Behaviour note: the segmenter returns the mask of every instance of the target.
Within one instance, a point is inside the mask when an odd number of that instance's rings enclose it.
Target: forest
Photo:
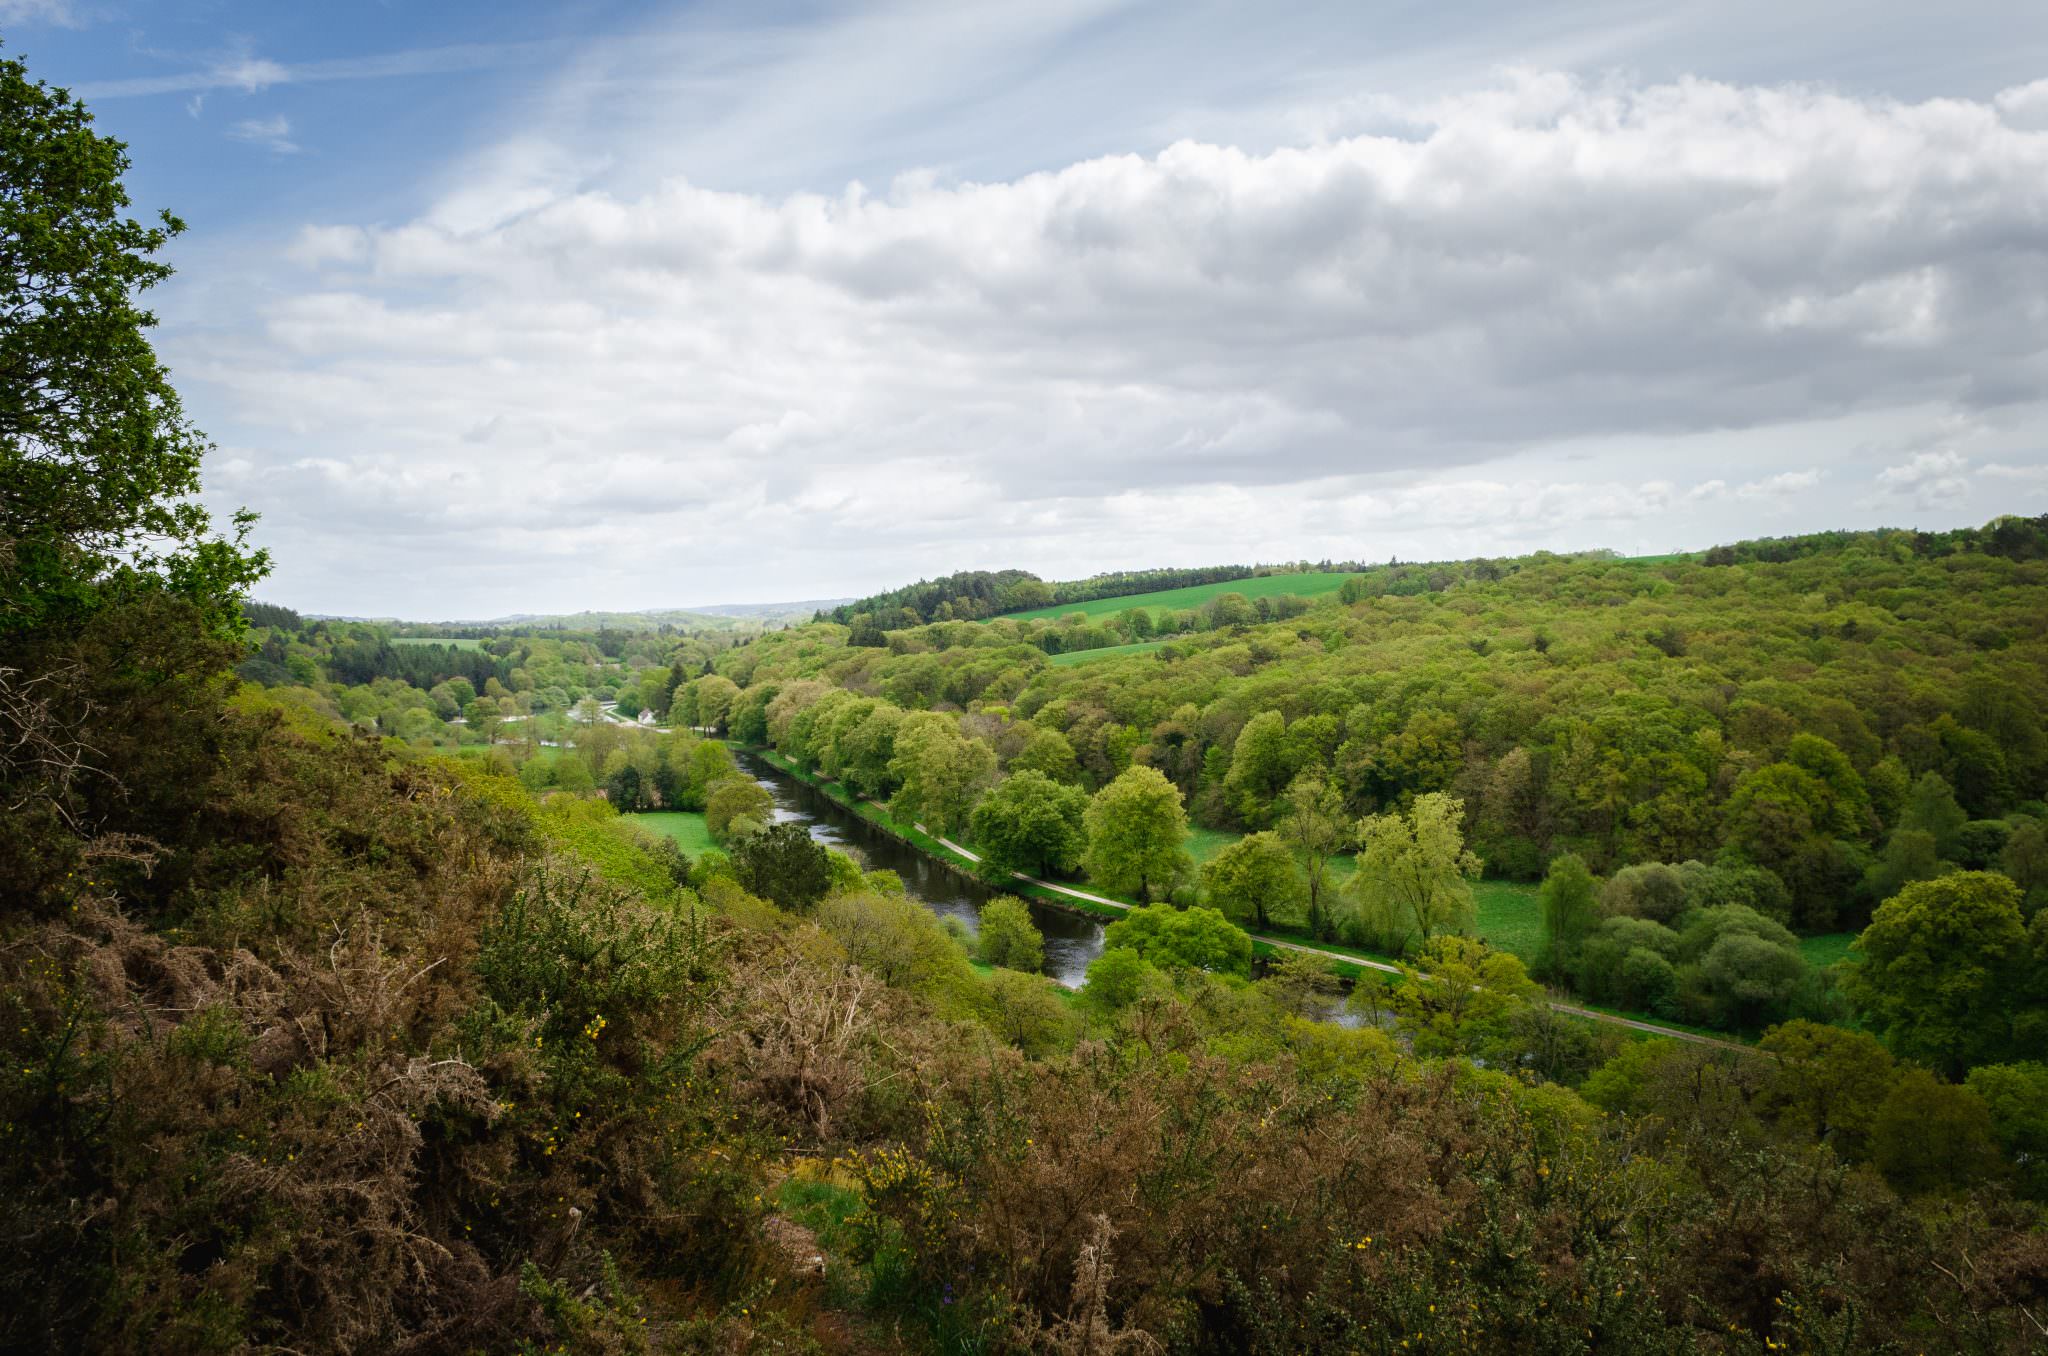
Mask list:
[[[2048,1340],[2048,909],[2043,909],[2043,521],[1952,534],[1856,533],[1641,562],[1594,555],[1359,569],[1327,597],[1222,591],[1147,651],[1055,665],[1049,639],[1099,621],[921,621],[857,646],[846,622],[759,633],[408,635],[253,601],[272,564],[243,513],[216,520],[197,499],[207,440],[185,415],[143,306],[181,222],[131,213],[126,154],[77,99],[0,59],[0,864],[0,1349],[85,1353],[1199,1352],[2034,1353]],[[970,940],[909,898],[903,880],[779,823],[734,749],[760,748],[920,841],[958,834],[1002,868],[1091,883],[1121,905],[1079,990],[1053,984],[1022,904],[996,898]],[[1542,948],[1527,961],[1472,936],[1472,892],[1489,874],[1540,883]],[[1558,1008],[1544,983],[1596,989],[1730,1033],[1667,1039]],[[1325,955],[1271,950],[1290,935],[1400,970],[1349,988]],[[701,814],[711,842],[685,852],[632,813]],[[1792,941],[1822,929],[1859,934],[1846,960],[1810,968]]]

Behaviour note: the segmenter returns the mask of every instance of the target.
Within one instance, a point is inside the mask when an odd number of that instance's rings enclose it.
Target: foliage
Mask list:
[[[1216,910],[1198,907],[1181,910],[1164,904],[1132,910],[1104,931],[1105,950],[1128,949],[1159,968],[1169,970],[1184,968],[1221,974],[1248,975],[1251,966],[1252,948],[1250,937]]]
[[[735,840],[728,850],[735,880],[750,893],[791,911],[807,911],[823,899],[834,881],[826,849],[812,838],[806,826],[795,821],[767,826]]]
[[[979,920],[978,955],[983,964],[1031,973],[1041,971],[1044,961],[1043,938],[1032,921],[1027,906],[1020,900],[1006,895],[990,900],[982,907]]]
[[[1207,902],[1237,922],[1265,931],[1276,915],[1293,916],[1303,888],[1297,864],[1287,845],[1273,832],[1261,832],[1237,840],[1201,868],[1201,881]]]
[[[1107,890],[1153,900],[1170,887],[1192,867],[1182,846],[1186,831],[1186,818],[1179,790],[1155,768],[1131,767],[1094,795],[1083,816],[1088,839],[1083,862],[1093,882]]]
[[[1462,803],[1441,792],[1417,797],[1412,810],[1368,817],[1357,827],[1360,847],[1357,869],[1348,886],[1358,909],[1347,921],[1350,936],[1392,954],[1401,955],[1443,933],[1469,934],[1475,922],[1470,881],[1479,875],[1480,862],[1463,844],[1461,831]]]
[[[1003,877],[1015,870],[1041,877],[1069,875],[1079,866],[1086,841],[1083,821],[1089,798],[1079,788],[1062,785],[1034,768],[1015,769],[976,804],[968,821],[972,839],[985,861]]]

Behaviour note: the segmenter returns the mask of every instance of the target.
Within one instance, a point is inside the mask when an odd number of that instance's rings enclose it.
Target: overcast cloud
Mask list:
[[[706,20],[666,31],[693,89],[722,112],[662,144],[653,110],[682,95],[651,43],[630,117],[614,117],[632,43],[593,40],[530,103],[531,116],[457,155],[397,217],[368,219],[340,199],[270,232],[265,249],[227,264],[238,285],[187,283],[168,347],[222,446],[209,465],[210,498],[259,508],[280,569],[265,594],[323,611],[440,616],[843,595],[960,568],[1020,565],[1054,578],[1153,564],[1336,557],[1415,559],[1601,546],[1645,553],[1826,526],[1948,525],[2048,507],[2048,80],[1938,95],[1912,80],[1739,79],[1601,69],[1600,31],[1630,34],[1643,52],[1674,39],[1642,6],[1587,6],[1598,19],[1522,47],[1595,68],[1461,67],[1447,37],[1425,45],[1443,68],[1426,83],[1314,70],[1204,105],[1180,89],[1131,109],[1113,149],[1064,132],[1008,160],[926,143],[917,120],[959,103],[963,76],[992,77],[1024,51],[1040,83],[1087,69],[1125,5],[1013,10],[998,27],[862,15],[839,33],[850,65],[822,68],[810,29],[719,31]],[[320,150],[309,123],[256,109],[225,132],[268,152]],[[806,149],[803,129],[866,88],[876,105]],[[831,177],[866,155],[889,161],[884,177]]]

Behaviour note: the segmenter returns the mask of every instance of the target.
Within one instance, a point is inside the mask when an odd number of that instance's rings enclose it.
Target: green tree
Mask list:
[[[1470,881],[1479,877],[1480,860],[1464,847],[1461,830],[1462,802],[1442,792],[1433,792],[1417,797],[1410,811],[1372,816],[1360,821],[1358,867],[1348,887],[1359,906],[1357,929],[1362,937],[1396,955],[1444,933],[1470,933],[1476,920]]]
[[[501,721],[501,712],[495,701],[480,697],[470,702],[463,713],[469,726],[479,734],[487,744],[495,743],[497,730]]]
[[[1088,840],[1083,862],[1088,874],[1098,886],[1114,893],[1133,894],[1148,901],[1171,886],[1191,865],[1184,846],[1188,825],[1180,791],[1158,769],[1134,765],[1093,796],[1083,817]]]
[[[1306,897],[1309,931],[1319,940],[1328,940],[1335,934],[1330,915],[1331,862],[1355,843],[1355,822],[1345,813],[1341,792],[1320,766],[1310,766],[1297,776],[1284,795],[1278,831],[1283,841],[1299,855],[1303,866],[1303,886]]]
[[[1072,783],[1079,779],[1079,765],[1074,749],[1065,735],[1056,730],[1040,728],[1032,732],[1023,749],[1012,758],[1009,765],[1011,773],[1033,769],[1055,782]]]
[[[2022,895],[2021,908],[2030,919],[2048,904],[2048,825],[2039,820],[2030,820],[2016,827],[2008,839],[2000,859],[2000,870],[2015,882]]]
[[[748,892],[792,911],[807,911],[825,897],[832,884],[832,872],[827,850],[812,838],[805,826],[794,821],[770,825],[737,839],[728,850],[735,879]]]
[[[1796,1142],[1825,1142],[1843,1157],[1856,1162],[1869,1157],[1871,1132],[1894,1079],[1894,1061],[1889,1051],[1868,1033],[1797,1019],[1774,1028],[1763,1037],[1758,1048],[1773,1059],[1771,1076],[1758,1095],[1759,1110],[1769,1119],[1794,1135]]]
[[[2032,1061],[2013,1064],[1987,1065],[1971,1070],[1965,1085],[1983,1101],[1990,1113],[1994,1135],[2009,1160],[2020,1165],[2025,1191],[2037,1200],[2048,1196],[2048,1063]]]
[[[953,717],[921,711],[907,716],[897,730],[895,755],[889,768],[900,784],[889,805],[893,816],[924,824],[929,832],[943,836],[963,831],[975,804],[994,778],[997,760],[993,750],[982,740],[963,737]]]
[[[1539,997],[1541,992],[1514,954],[1491,949],[1475,939],[1441,934],[1422,945],[1416,968],[1403,968],[1403,982],[1391,990],[1388,1001],[1402,1029],[1412,1036],[1418,1053],[1427,1055],[1466,1054],[1497,1034],[1498,1025],[1518,1007]]]
[[[712,783],[706,790],[704,811],[708,830],[715,839],[723,842],[743,823],[764,826],[773,810],[773,798],[766,789],[745,775],[733,775]]]
[[[2000,1166],[1990,1111],[1981,1098],[1967,1086],[1942,1082],[1924,1069],[1908,1068],[1899,1075],[1876,1115],[1872,1130],[1873,1156],[1876,1165],[1899,1190],[1910,1192],[1961,1191],[1996,1173]]]
[[[199,606],[210,626],[239,631],[238,595],[267,569],[268,557],[243,545],[252,517],[237,513],[233,538],[219,537],[197,496],[206,439],[186,420],[181,402],[148,338],[156,318],[138,304],[139,295],[170,277],[171,267],[156,257],[185,227],[166,211],[151,225],[133,219],[122,180],[130,165],[125,144],[94,132],[92,114],[67,92],[32,80],[21,61],[0,59],[0,635],[85,616],[103,603],[108,589],[169,591]]]
[[[1843,985],[1868,1022],[1897,1054],[1926,1063],[1958,1079],[1974,1065],[1999,1061],[2011,1045],[2018,986],[2023,982],[2027,940],[2015,884],[1997,874],[1960,872],[1934,880],[1911,883],[1879,908],[1855,945],[1861,963],[1847,967]]]
[[[1284,718],[1279,711],[1266,711],[1250,719],[1240,731],[1233,748],[1226,786],[1238,815],[1248,826],[1261,827],[1271,822],[1276,807],[1274,802],[1294,774],[1293,749],[1287,736]]]
[[[1601,920],[1595,898],[1595,879],[1581,857],[1569,852],[1553,860],[1538,893],[1542,924],[1541,963],[1544,972],[1555,974],[1573,970],[1586,937]]]
[[[1962,829],[1969,817],[1957,801],[1947,781],[1936,772],[1927,772],[1914,782],[1901,816],[1899,828],[1931,834],[1938,854],[1945,859],[1952,858],[1956,851]]]
[[[1240,925],[1248,921],[1259,931],[1269,930],[1276,912],[1292,913],[1302,894],[1301,876],[1292,853],[1278,835],[1269,831],[1246,835],[1226,847],[1201,869],[1201,880],[1208,902]]]
[[[1165,983],[1163,973],[1134,948],[1108,948],[1089,965],[1083,994],[1095,1007],[1112,1012],[1119,1011],[1135,1002],[1147,989]]]
[[[1192,969],[1214,973],[1248,975],[1253,954],[1250,936],[1214,909],[1198,907],[1180,910],[1164,904],[1132,910],[1104,931],[1105,949],[1132,949],[1161,970]]]
[[[986,988],[990,1027],[1029,1057],[1042,1058],[1071,1045],[1077,1021],[1051,980],[1006,968],[989,977]]]
[[[1089,799],[1079,788],[1059,784],[1035,769],[1014,771],[976,804],[970,817],[970,831],[975,845],[991,869],[1004,878],[1013,870],[1041,876],[1069,874],[1078,866],[1087,841],[1083,822]]]
[[[1043,968],[1044,958],[1043,937],[1031,920],[1028,908],[1022,900],[1002,895],[984,905],[980,914],[977,948],[979,959],[987,965],[1035,973]]]
[[[740,692],[739,686],[730,679],[718,674],[706,674],[690,683],[697,724],[721,731],[726,726],[733,704]]]

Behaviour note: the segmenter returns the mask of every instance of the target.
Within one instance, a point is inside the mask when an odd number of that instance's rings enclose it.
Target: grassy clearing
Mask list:
[[[1799,949],[1809,964],[1817,968],[1823,968],[1850,957],[1850,948],[1860,934],[1845,932],[1804,937],[1799,940]]]
[[[1187,609],[1197,607],[1224,593],[1235,592],[1251,598],[1289,594],[1311,599],[1335,593],[1350,573],[1305,573],[1256,577],[1127,596],[1058,605],[1008,615],[1017,620],[1053,619],[1077,612],[1093,617],[1110,616],[1132,608],[1161,609]]]
[[[1537,885],[1501,880],[1483,880],[1473,886],[1478,918],[1478,935],[1494,948],[1511,952],[1527,963],[1533,963],[1541,944],[1541,916]]]
[[[704,816],[700,813],[683,811],[653,811],[630,815],[632,820],[655,834],[673,841],[685,855],[694,857],[716,846],[709,833]]]
[[[482,652],[485,643],[476,639],[457,639],[430,637],[393,637],[391,643],[396,646],[445,646],[453,649]]]
[[[1049,663],[1054,666],[1068,666],[1153,652],[1173,642],[1169,640],[1159,640],[1075,651],[1049,656]]]

